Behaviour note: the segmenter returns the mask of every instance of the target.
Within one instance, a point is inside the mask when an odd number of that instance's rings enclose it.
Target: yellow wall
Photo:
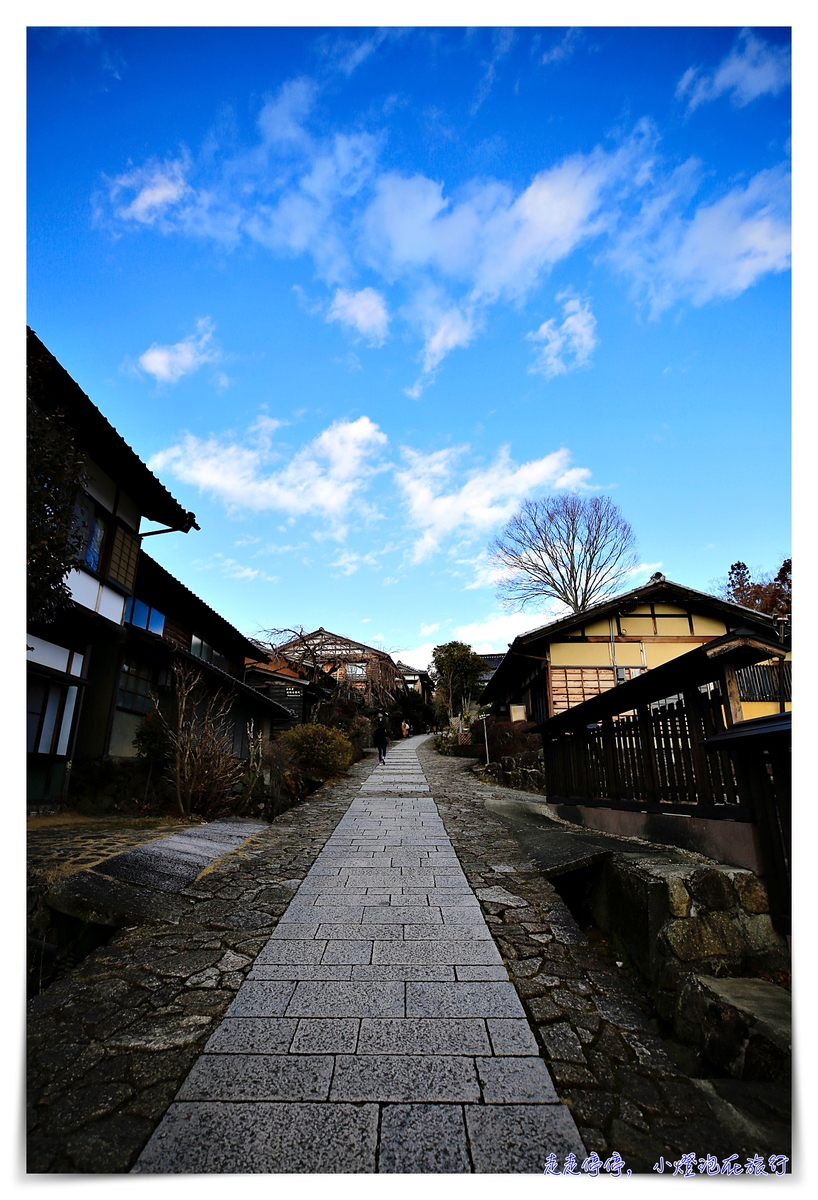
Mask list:
[[[725,623],[717,619],[693,613],[693,622],[694,630],[697,635],[705,635],[722,636],[727,632]]]
[[[551,664],[555,666],[588,666],[611,667],[610,643],[557,642],[550,645]]]
[[[745,720],[776,714],[779,712],[779,706],[777,702],[754,702],[742,701],[742,713]],[[792,707],[790,702],[785,702],[785,707],[786,711],[790,712]]]
[[[641,643],[634,642],[628,643],[617,642],[615,648],[616,666],[643,666],[641,650]]]
[[[584,627],[586,636],[610,636],[610,624],[608,620],[596,621]],[[614,632],[616,632],[616,628],[614,624]]]
[[[647,668],[654,668],[696,648],[695,646],[685,642],[673,643],[652,643],[646,639],[645,644]]]
[[[622,632],[629,636],[650,637],[654,637],[654,629],[652,617],[637,617],[630,614],[625,614],[620,619]]]

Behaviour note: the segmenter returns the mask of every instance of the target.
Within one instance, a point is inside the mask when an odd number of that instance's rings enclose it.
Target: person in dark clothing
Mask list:
[[[373,738],[374,744],[378,751],[379,760],[379,764],[386,763],[386,756],[388,741],[388,734],[383,722],[380,722],[374,732]]]

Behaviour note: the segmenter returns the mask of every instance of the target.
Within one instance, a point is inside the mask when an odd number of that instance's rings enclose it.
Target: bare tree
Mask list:
[[[607,497],[584,498],[572,494],[562,494],[539,500],[526,500],[490,547],[491,561],[505,572],[498,589],[507,603],[523,610],[527,604],[550,598],[559,600],[574,612],[582,611],[618,590],[638,562],[634,533],[618,507]]]
[[[170,779],[174,785],[180,815],[187,816],[194,812],[200,812],[207,816],[229,800],[236,785],[242,781],[248,764],[233,756],[233,725],[229,715],[234,697],[220,689],[216,693],[204,694],[200,672],[178,661],[172,667],[174,687],[175,712],[169,721],[159,707],[155,697],[156,714],[165,728],[170,746]],[[251,752],[255,745],[251,739]]]

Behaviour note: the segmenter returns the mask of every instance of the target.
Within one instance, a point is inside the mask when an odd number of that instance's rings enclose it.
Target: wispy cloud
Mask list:
[[[656,192],[610,251],[611,260],[633,277],[637,291],[647,297],[654,316],[684,298],[699,306],[711,300],[738,296],[766,275],[789,270],[791,245],[790,216],[790,173],[784,166],[760,172],[745,184],[739,184],[715,201],[698,205],[689,216],[674,211],[677,201],[695,189],[695,164],[687,164],[678,171],[665,192]]]
[[[138,167],[119,175],[109,182],[109,197],[113,207],[114,216],[123,222],[147,225],[162,225],[168,212],[177,207],[185,199],[193,194],[193,190],[186,180],[186,175],[190,168],[190,160],[186,154],[177,158],[165,160],[161,163],[153,159]]]
[[[497,76],[497,68],[502,59],[509,53],[514,43],[515,37],[514,29],[502,28],[492,31],[492,53],[490,59],[484,65],[484,72],[477,89],[475,98],[470,108],[471,116],[475,115],[489,94]]]
[[[347,577],[354,574],[363,566],[377,567],[377,555],[373,552],[361,554],[345,550],[340,552],[332,562],[331,566]]]
[[[388,334],[389,320],[389,313],[383,296],[371,287],[366,287],[356,292],[336,289],[326,320],[330,322],[336,321],[353,328],[371,344],[377,346],[382,345]]]
[[[140,369],[153,376],[159,383],[176,383],[184,376],[200,369],[203,365],[220,361],[222,352],[213,344],[214,324],[209,316],[196,320],[196,333],[172,345],[153,344],[138,358]],[[221,373],[216,383],[220,386],[227,386],[228,378]]]
[[[577,368],[589,365],[591,355],[598,343],[595,332],[597,323],[588,302],[564,290],[556,296],[557,302],[564,302],[563,310],[564,320],[558,325],[555,317],[545,321],[537,330],[527,334],[526,338],[539,346],[536,359],[529,372],[544,375],[547,380]]]
[[[276,583],[280,581],[280,577],[267,574],[260,570],[240,563],[236,560],[217,552],[208,560],[193,560],[192,566],[199,569],[210,570],[215,567],[223,577],[239,581],[248,582],[259,580],[271,583]]]
[[[686,100],[688,112],[727,93],[735,107],[743,107],[763,95],[776,95],[790,83],[791,69],[790,46],[772,44],[761,39],[748,29],[743,29],[727,55],[713,72],[707,72],[703,68],[692,66],[685,71],[676,89],[676,99]]]
[[[457,482],[458,461],[465,454],[467,447],[450,448],[426,455],[405,446],[402,451],[404,466],[395,474],[412,525],[421,532],[413,547],[413,561],[417,563],[427,558],[437,550],[443,540],[456,532],[484,535],[508,519],[524,497],[543,489],[580,487],[590,475],[589,469],[570,467],[570,453],[563,449],[541,458],[518,465],[511,459],[508,447],[501,447],[494,461],[485,467],[467,471],[464,482]]]
[[[569,28],[561,39],[542,54],[540,61],[541,65],[550,65],[569,59],[573,54],[579,41],[580,33],[579,28]]]
[[[163,471],[223,501],[230,510],[277,511],[295,516],[315,516],[327,520],[329,535],[341,539],[347,531],[343,523],[355,500],[357,513],[367,515],[360,496],[375,473],[381,469],[380,455],[387,442],[386,435],[365,415],[354,421],[337,420],[304,447],[296,451],[283,466],[278,465],[286,452],[273,446],[269,419],[253,427],[242,442],[216,437],[200,438],[188,432],[178,443],[154,455],[148,465],[154,471]]]

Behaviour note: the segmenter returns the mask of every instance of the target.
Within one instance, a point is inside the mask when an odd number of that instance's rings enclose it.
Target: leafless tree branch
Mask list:
[[[581,497],[569,493],[538,500],[526,500],[489,548],[491,561],[505,572],[498,591],[507,603],[523,610],[528,605],[549,598],[557,599],[574,612],[582,611],[617,591],[638,563],[634,533],[618,507],[607,497]]]

